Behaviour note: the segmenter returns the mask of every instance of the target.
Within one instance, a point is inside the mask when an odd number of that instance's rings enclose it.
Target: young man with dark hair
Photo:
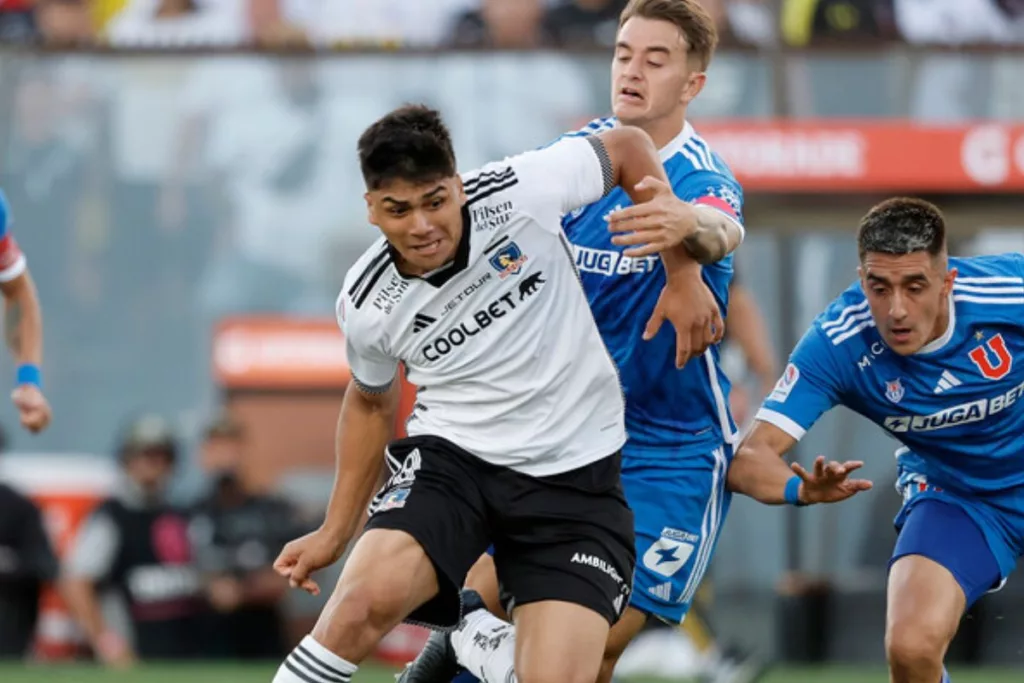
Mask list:
[[[967,607],[1008,578],[1024,548],[1024,455],[1019,440],[1024,428],[1024,364],[1013,360],[1024,352],[1024,257],[1020,253],[968,258],[948,257],[944,218],[935,206],[918,199],[894,198],[877,205],[864,217],[859,228],[860,280],[844,292],[815,321],[794,350],[782,377],[759,411],[754,428],[741,445],[727,477],[730,489],[769,504],[804,504],[839,501],[871,487],[869,482],[848,477],[862,462],[827,463],[819,456],[811,473],[781,458],[827,410],[842,404],[875,422],[904,445],[896,453],[904,504],[895,521],[899,534],[890,564],[885,642],[892,683],[937,683],[948,680],[942,661]]]
[[[296,587],[319,592],[309,573],[338,559],[353,535],[376,482],[383,453],[393,475],[370,504],[370,518],[316,627],[280,666],[274,683],[346,683],[383,635],[404,620],[452,630],[465,616],[460,591],[468,569],[493,542],[495,563],[506,592],[504,606],[517,624],[517,680],[526,683],[591,683],[597,677],[607,635],[628,602],[635,559],[632,514],[621,491],[619,450],[625,441],[622,391],[616,370],[594,322],[560,218],[621,186],[639,204],[656,196],[647,187],[668,181],[651,138],[637,128],[621,127],[584,138],[572,138],[458,176],[450,136],[436,111],[409,105],[384,116],[360,137],[359,150],[370,220],[384,235],[350,269],[336,307],[354,380],[339,415],[337,475],[325,522],[318,530],[286,546],[274,566]],[[404,439],[390,443],[397,399],[396,373],[401,362],[419,394]],[[687,235],[668,226],[648,240],[671,269],[692,260],[681,243]],[[669,281],[654,315],[672,320],[679,281]],[[720,317],[712,301],[703,327]]]

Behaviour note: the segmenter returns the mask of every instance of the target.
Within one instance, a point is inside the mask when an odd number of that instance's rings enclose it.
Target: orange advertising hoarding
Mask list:
[[[344,339],[336,322],[330,318],[296,319],[273,316],[228,318],[219,324],[214,336],[212,354],[214,375],[220,385],[230,388],[265,388],[272,389],[295,388],[336,388],[346,386],[350,378]]]
[[[300,318],[281,316],[240,316],[223,319],[216,328],[213,340],[212,361],[215,382],[227,389],[270,390],[292,390],[343,389],[351,379],[344,338],[336,321],[330,317]],[[400,367],[401,394],[396,427],[396,437],[405,436],[405,420],[411,414],[415,400],[415,388],[405,381],[404,369]]]
[[[1024,192],[1024,126],[989,122],[958,125],[930,125],[898,121],[732,121],[710,120],[697,123],[697,129],[714,151],[724,159],[746,190],[761,192],[829,193],[846,192],[938,192],[943,193]]]

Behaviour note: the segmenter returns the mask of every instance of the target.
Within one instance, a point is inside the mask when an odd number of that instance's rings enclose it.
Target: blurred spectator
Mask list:
[[[34,42],[38,37],[38,33],[33,8],[35,0],[7,0],[0,3],[0,43],[6,44]]]
[[[890,0],[781,0],[781,24],[783,41],[790,46],[801,47],[820,42],[832,43],[839,42],[859,42],[882,39],[892,33],[888,28],[886,9]]]
[[[480,8],[463,13],[456,23],[449,42],[453,47],[464,47],[506,49],[534,48],[552,44],[554,38],[544,25],[544,0],[518,0],[514,3],[503,0],[482,0]]]
[[[278,659],[288,652],[281,614],[281,604],[288,586],[272,569],[272,562],[285,543],[307,531],[297,521],[296,511],[282,501],[250,492],[240,477],[239,468],[245,456],[245,435],[241,425],[223,415],[208,428],[202,452],[202,465],[213,481],[213,488],[208,498],[199,505],[190,527],[190,534],[204,579],[207,597],[213,608],[206,656],[236,659]]]
[[[332,46],[377,45],[412,47],[432,47],[440,45],[451,30],[452,25],[457,15],[477,5],[479,0],[254,0],[260,3],[278,3],[280,13],[289,21],[303,27],[311,42],[318,47]],[[519,4],[517,0],[504,4],[512,5]]]
[[[910,97],[910,114],[916,119],[938,123],[964,121],[988,115],[987,104],[992,101],[1001,99],[1011,104],[1011,118],[1021,113],[1013,98],[1019,91],[1020,57],[1013,54],[995,62],[990,58],[952,53],[927,55],[916,70]],[[894,19],[900,35],[910,43],[919,45],[1024,44],[1024,2],[1020,0],[894,0]],[[1006,92],[993,92],[992,81],[1001,69],[992,67],[1002,61],[1009,67],[1013,86]]]
[[[626,0],[566,0],[549,9],[544,20],[545,28],[558,46],[576,47],[597,46],[614,47],[618,26],[619,17],[626,4]]]
[[[247,0],[130,0],[126,7],[111,20],[107,29],[107,40],[112,45],[120,47],[186,46],[190,45],[221,46],[239,45],[250,41],[248,10]]]
[[[998,44],[1024,44],[1024,0],[893,0],[896,24],[902,37],[913,44],[936,44],[953,45],[991,43]]]
[[[56,579],[58,572],[58,561],[44,527],[41,512],[33,501],[6,484],[0,483],[0,659],[23,659],[29,652],[38,618],[40,594],[44,583]],[[5,436],[0,431],[0,454],[4,451]]]
[[[720,37],[726,40],[733,39],[738,42],[758,46],[770,46],[777,42],[777,14],[774,8],[774,0],[727,0],[724,9],[719,15]]]
[[[165,492],[177,459],[177,445],[170,426],[158,416],[147,415],[131,423],[121,441],[119,455],[126,476],[120,493],[100,504],[78,533],[63,569],[62,593],[97,656],[108,665],[127,666],[137,659],[174,659],[199,655],[203,638],[203,605],[199,573],[192,561],[186,516],[166,503]],[[120,599],[108,606],[100,602],[103,589],[109,589]]]
[[[95,38],[86,0],[36,0],[35,20],[44,42],[49,45],[57,47],[68,47],[90,43]]]

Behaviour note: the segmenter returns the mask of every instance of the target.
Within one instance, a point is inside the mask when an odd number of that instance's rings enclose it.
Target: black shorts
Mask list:
[[[578,469],[548,477],[533,477],[485,462],[441,437],[417,436],[392,442],[386,455],[393,475],[371,503],[367,528],[395,529],[410,533],[421,545],[437,570],[439,594],[409,615],[407,621],[442,630],[454,628],[462,617],[460,590],[469,569],[493,542],[502,598],[509,612],[516,606],[544,600],[558,600],[578,604],[597,612],[614,624],[629,601],[635,562],[633,513],[627,505],[620,482],[620,456],[619,452]]]

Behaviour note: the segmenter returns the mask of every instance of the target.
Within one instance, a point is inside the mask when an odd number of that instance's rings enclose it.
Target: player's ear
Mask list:
[[[955,267],[948,270],[944,277],[943,286],[943,293],[948,296],[952,291],[958,272]]]
[[[686,86],[683,91],[681,100],[683,105],[687,105],[695,99],[702,90],[706,82],[706,73],[698,71],[693,71],[689,74]]]
[[[463,206],[467,201],[467,200],[461,175],[456,174],[455,178],[456,196],[457,197],[459,206]]]
[[[379,226],[379,223],[377,219],[377,215],[376,206],[369,192],[364,193],[364,200],[366,201],[367,209],[367,219],[372,225]]]

